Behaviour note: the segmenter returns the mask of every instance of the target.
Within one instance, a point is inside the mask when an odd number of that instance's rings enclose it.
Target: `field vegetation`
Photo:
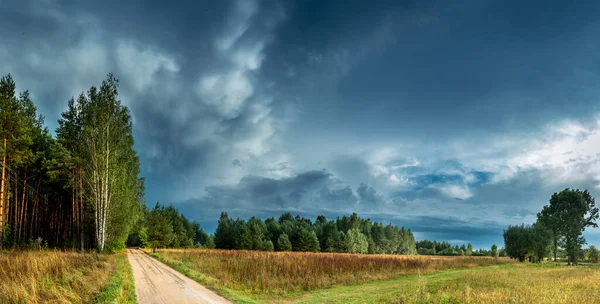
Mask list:
[[[127,277],[129,269],[126,258],[123,254],[109,255],[98,255],[94,253],[84,253],[53,251],[5,251],[0,253],[0,303],[47,303],[51,302],[60,303],[112,303],[120,299],[119,303],[127,303],[132,295],[126,287],[132,288],[131,276]],[[115,281],[119,277],[124,277],[115,289],[106,283]]]
[[[347,254],[203,250],[168,250],[158,250],[154,256],[234,301],[242,303],[262,303],[266,302],[281,303],[595,303],[600,295],[600,290],[595,283],[600,281],[600,267],[593,263],[585,263],[575,267],[565,267],[567,262],[522,263],[505,258],[455,256],[457,257],[426,256],[368,255]]]
[[[271,252],[231,250],[214,250],[192,249],[185,250],[163,249],[156,252],[154,256],[204,284],[226,293],[260,296],[260,295],[283,296],[290,293],[316,290],[339,285],[353,285],[374,280],[389,280],[411,275],[420,275],[448,270],[509,263],[509,260],[484,257],[403,256],[399,255],[372,255],[325,253]]]
[[[466,269],[451,270],[433,274],[408,276],[400,279],[370,282],[356,286],[339,286],[307,293],[300,293],[279,299],[267,298],[263,301],[290,303],[460,303],[521,303],[525,304],[546,303],[597,303],[600,293],[597,283],[600,279],[600,267],[593,266],[564,267],[564,264],[557,266],[550,263],[534,264],[506,263],[506,264]]]

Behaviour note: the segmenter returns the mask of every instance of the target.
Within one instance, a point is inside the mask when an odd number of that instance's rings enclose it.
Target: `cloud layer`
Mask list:
[[[587,188],[600,194],[600,117],[598,60],[599,6],[596,1],[579,1],[578,5],[540,1],[529,3],[490,0],[451,4],[446,1],[303,1],[249,0],[160,2],[149,0],[89,2],[31,1],[4,2],[0,11],[0,74],[12,73],[20,90],[28,89],[51,130],[69,98],[100,82],[109,71],[118,75],[122,100],[132,111],[137,148],[147,182],[147,202],[172,203],[211,230],[220,211],[227,211],[233,216],[274,216],[288,211],[310,216],[321,214],[334,217],[352,212],[411,228],[419,238],[433,238],[473,243],[480,247],[502,242],[501,233],[505,225],[531,221],[553,193],[566,187]],[[590,242],[600,242],[599,232],[588,232]]]

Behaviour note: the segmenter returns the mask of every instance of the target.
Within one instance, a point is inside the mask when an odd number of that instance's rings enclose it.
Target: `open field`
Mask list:
[[[50,302],[61,303],[109,303],[117,299],[128,300],[131,295],[123,282],[131,282],[131,277],[126,278],[129,267],[126,258],[123,254],[98,256],[94,253],[84,253],[53,251],[5,251],[0,253],[0,303],[46,303]],[[125,276],[124,280],[118,279]],[[110,281],[113,285],[107,284]],[[119,287],[114,287],[115,283]]]
[[[507,260],[482,257],[399,256],[395,255],[373,255],[279,252],[237,251],[192,249],[184,250],[158,250],[154,256],[208,287],[215,289],[232,300],[244,302],[283,300],[291,296],[295,297],[306,292],[339,286],[360,284],[365,282],[395,279],[408,276],[435,273],[446,270],[469,268],[512,263]]]
[[[510,263],[501,265],[446,271],[434,274],[409,276],[401,279],[368,282],[357,286],[339,286],[310,293],[299,293],[278,299],[265,297],[258,300],[264,302],[303,303],[524,303],[597,303],[600,296],[600,268],[587,266],[575,267]]]

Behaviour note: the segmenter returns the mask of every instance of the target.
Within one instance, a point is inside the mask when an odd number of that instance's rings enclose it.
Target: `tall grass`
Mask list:
[[[108,282],[101,292],[96,296],[93,302],[94,304],[115,303],[123,304],[127,303],[134,304],[136,303],[136,299],[133,273],[131,267],[125,254],[119,254],[116,264],[114,273],[113,274]]]
[[[106,283],[114,269],[117,256],[98,256],[92,253],[85,253],[50,251],[0,251],[0,303],[46,303],[50,302],[63,303],[89,303]]]
[[[599,303],[600,295],[600,267],[566,267],[526,265],[520,264],[519,267],[485,268],[460,273],[458,276],[441,281],[431,278],[425,277],[418,281],[408,282],[398,293],[381,298],[376,302],[411,303],[521,303],[527,304],[540,303]],[[349,301],[341,300],[340,302],[346,303]]]
[[[329,287],[340,284],[347,285],[373,280],[390,279],[412,274],[422,274],[451,269],[490,265],[507,261],[483,257],[448,257],[426,256],[370,255],[317,253],[208,250],[200,249],[172,250],[159,250],[155,256],[173,266],[189,268],[209,277],[203,283],[216,286],[221,285],[227,288],[258,294],[281,294],[297,291],[307,291]]]

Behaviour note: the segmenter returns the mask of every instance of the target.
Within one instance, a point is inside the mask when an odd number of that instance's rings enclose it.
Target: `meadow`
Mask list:
[[[383,281],[417,275],[424,275],[444,271],[513,263],[506,259],[499,259],[488,257],[453,257],[431,256],[372,255],[325,253],[275,252],[187,249],[164,249],[156,252],[153,256],[203,284],[216,290],[230,299],[241,302],[283,301],[287,298],[293,298],[308,292],[340,286],[354,285],[374,281]]]
[[[506,264],[466,269],[451,270],[427,275],[415,275],[393,280],[376,281],[354,286],[339,286],[307,293],[291,295],[285,298],[276,299],[264,297],[257,302],[308,303],[465,303],[521,303],[525,304],[548,303],[575,303],[588,304],[597,303],[600,296],[600,268],[596,266],[586,266],[568,267],[564,265],[507,263]]]
[[[124,254],[106,255],[97,255],[93,253],[82,253],[67,251],[43,251],[0,251],[0,303],[115,303],[135,303],[135,295],[132,283],[131,269]]]

